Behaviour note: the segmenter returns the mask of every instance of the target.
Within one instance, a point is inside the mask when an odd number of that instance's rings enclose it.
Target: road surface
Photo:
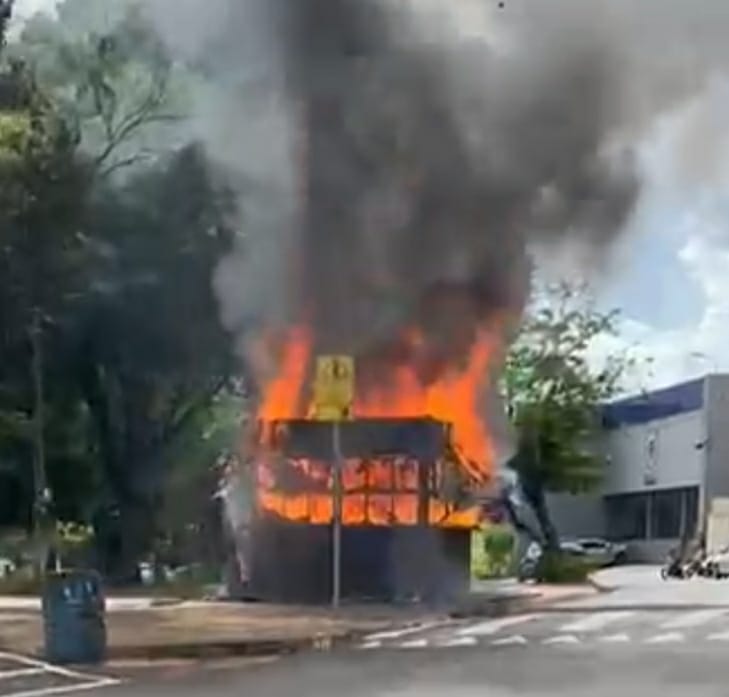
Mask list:
[[[42,673],[10,677],[11,662],[0,663],[0,697],[41,697],[59,693],[104,697],[335,697],[566,697],[636,695],[651,697],[725,697],[729,692],[729,607],[725,608],[546,611],[496,619],[472,619],[431,624],[403,631],[374,634],[347,648],[321,653],[305,653],[260,663],[229,663],[223,670],[186,663],[175,668],[128,674],[113,669],[111,676],[66,675],[54,673],[53,667],[34,666]]]

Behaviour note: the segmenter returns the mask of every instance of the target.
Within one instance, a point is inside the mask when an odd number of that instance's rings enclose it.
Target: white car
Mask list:
[[[560,544],[560,547],[563,552],[584,558],[588,561],[598,566],[609,566],[615,564],[623,563],[626,559],[627,549],[626,545],[618,543],[614,543],[601,538],[582,538],[577,540],[565,541]]]

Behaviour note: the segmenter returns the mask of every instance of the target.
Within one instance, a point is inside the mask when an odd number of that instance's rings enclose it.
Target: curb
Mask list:
[[[598,592],[603,593],[610,593],[614,591],[619,587],[615,586],[610,586],[603,584],[598,581],[591,575],[587,579],[590,585],[595,588]]]
[[[173,659],[216,659],[234,657],[254,657],[289,654],[310,650],[327,651],[341,642],[350,640],[349,636],[325,636],[290,639],[250,640],[232,640],[216,641],[200,644],[192,642],[166,645],[110,647],[107,652],[106,661],[141,659],[149,661],[159,661]]]
[[[448,613],[449,617],[453,619],[462,619],[472,617],[499,617],[518,613],[530,608],[538,596],[529,595],[525,596],[498,598],[474,598],[466,599]]]

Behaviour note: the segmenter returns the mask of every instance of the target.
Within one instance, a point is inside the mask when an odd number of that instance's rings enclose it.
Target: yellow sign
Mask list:
[[[355,376],[354,361],[352,357],[341,355],[339,356],[322,356],[317,359],[314,387],[314,407],[315,417],[320,420],[335,421],[350,419],[355,387]]]

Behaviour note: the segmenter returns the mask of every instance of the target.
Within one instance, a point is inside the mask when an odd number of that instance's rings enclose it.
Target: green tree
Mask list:
[[[633,364],[626,353],[609,354],[598,369],[590,358],[590,352],[599,340],[616,334],[617,312],[601,312],[591,300],[584,287],[562,284],[545,289],[542,302],[533,307],[507,357],[504,384],[508,408],[517,438],[517,450],[509,464],[518,474],[521,487],[538,520],[545,545],[553,550],[559,546],[558,534],[549,513],[545,495],[547,491],[576,493],[589,490],[598,484],[602,475],[603,459],[596,446],[601,427],[600,405],[616,394],[625,371]]]
[[[47,349],[56,339],[83,282],[81,278],[85,245],[77,231],[88,188],[88,165],[78,153],[76,137],[54,103],[39,87],[33,71],[20,61],[12,59],[0,64],[0,320],[3,330],[0,340],[0,429],[5,436],[0,447],[0,461],[15,463],[15,469],[23,473],[30,468],[23,466],[29,457],[32,461],[34,500],[37,506],[36,525],[40,524],[43,514],[40,504],[46,501],[46,434],[47,420],[46,379],[48,370]]]
[[[103,177],[143,162],[151,162],[174,141],[174,130],[166,127],[179,121],[181,109],[182,78],[178,79],[175,67],[167,54],[166,48],[139,4],[123,0],[110,0],[91,6],[87,0],[66,0],[58,5],[55,18],[40,13],[27,22],[19,41],[10,47],[12,53],[33,66],[41,85],[62,108],[67,119],[78,131],[82,147],[92,161],[97,174]]]
[[[13,0],[0,0],[0,48],[4,47],[7,26],[11,17]]]
[[[200,149],[191,145],[152,169],[131,178],[123,187],[109,186],[99,195],[89,221],[99,253],[85,310],[85,324],[78,347],[78,373],[93,420],[107,484],[106,496],[119,515],[121,535],[119,554],[108,560],[110,573],[122,577],[131,573],[138,557],[146,551],[155,533],[156,517],[162,508],[166,477],[182,456],[197,460],[201,450],[188,445],[185,456],[178,451],[181,436],[201,438],[201,421],[212,417],[211,405],[228,389],[236,364],[229,341],[218,320],[217,304],[211,285],[212,271],[232,242],[235,199],[216,179]]]

